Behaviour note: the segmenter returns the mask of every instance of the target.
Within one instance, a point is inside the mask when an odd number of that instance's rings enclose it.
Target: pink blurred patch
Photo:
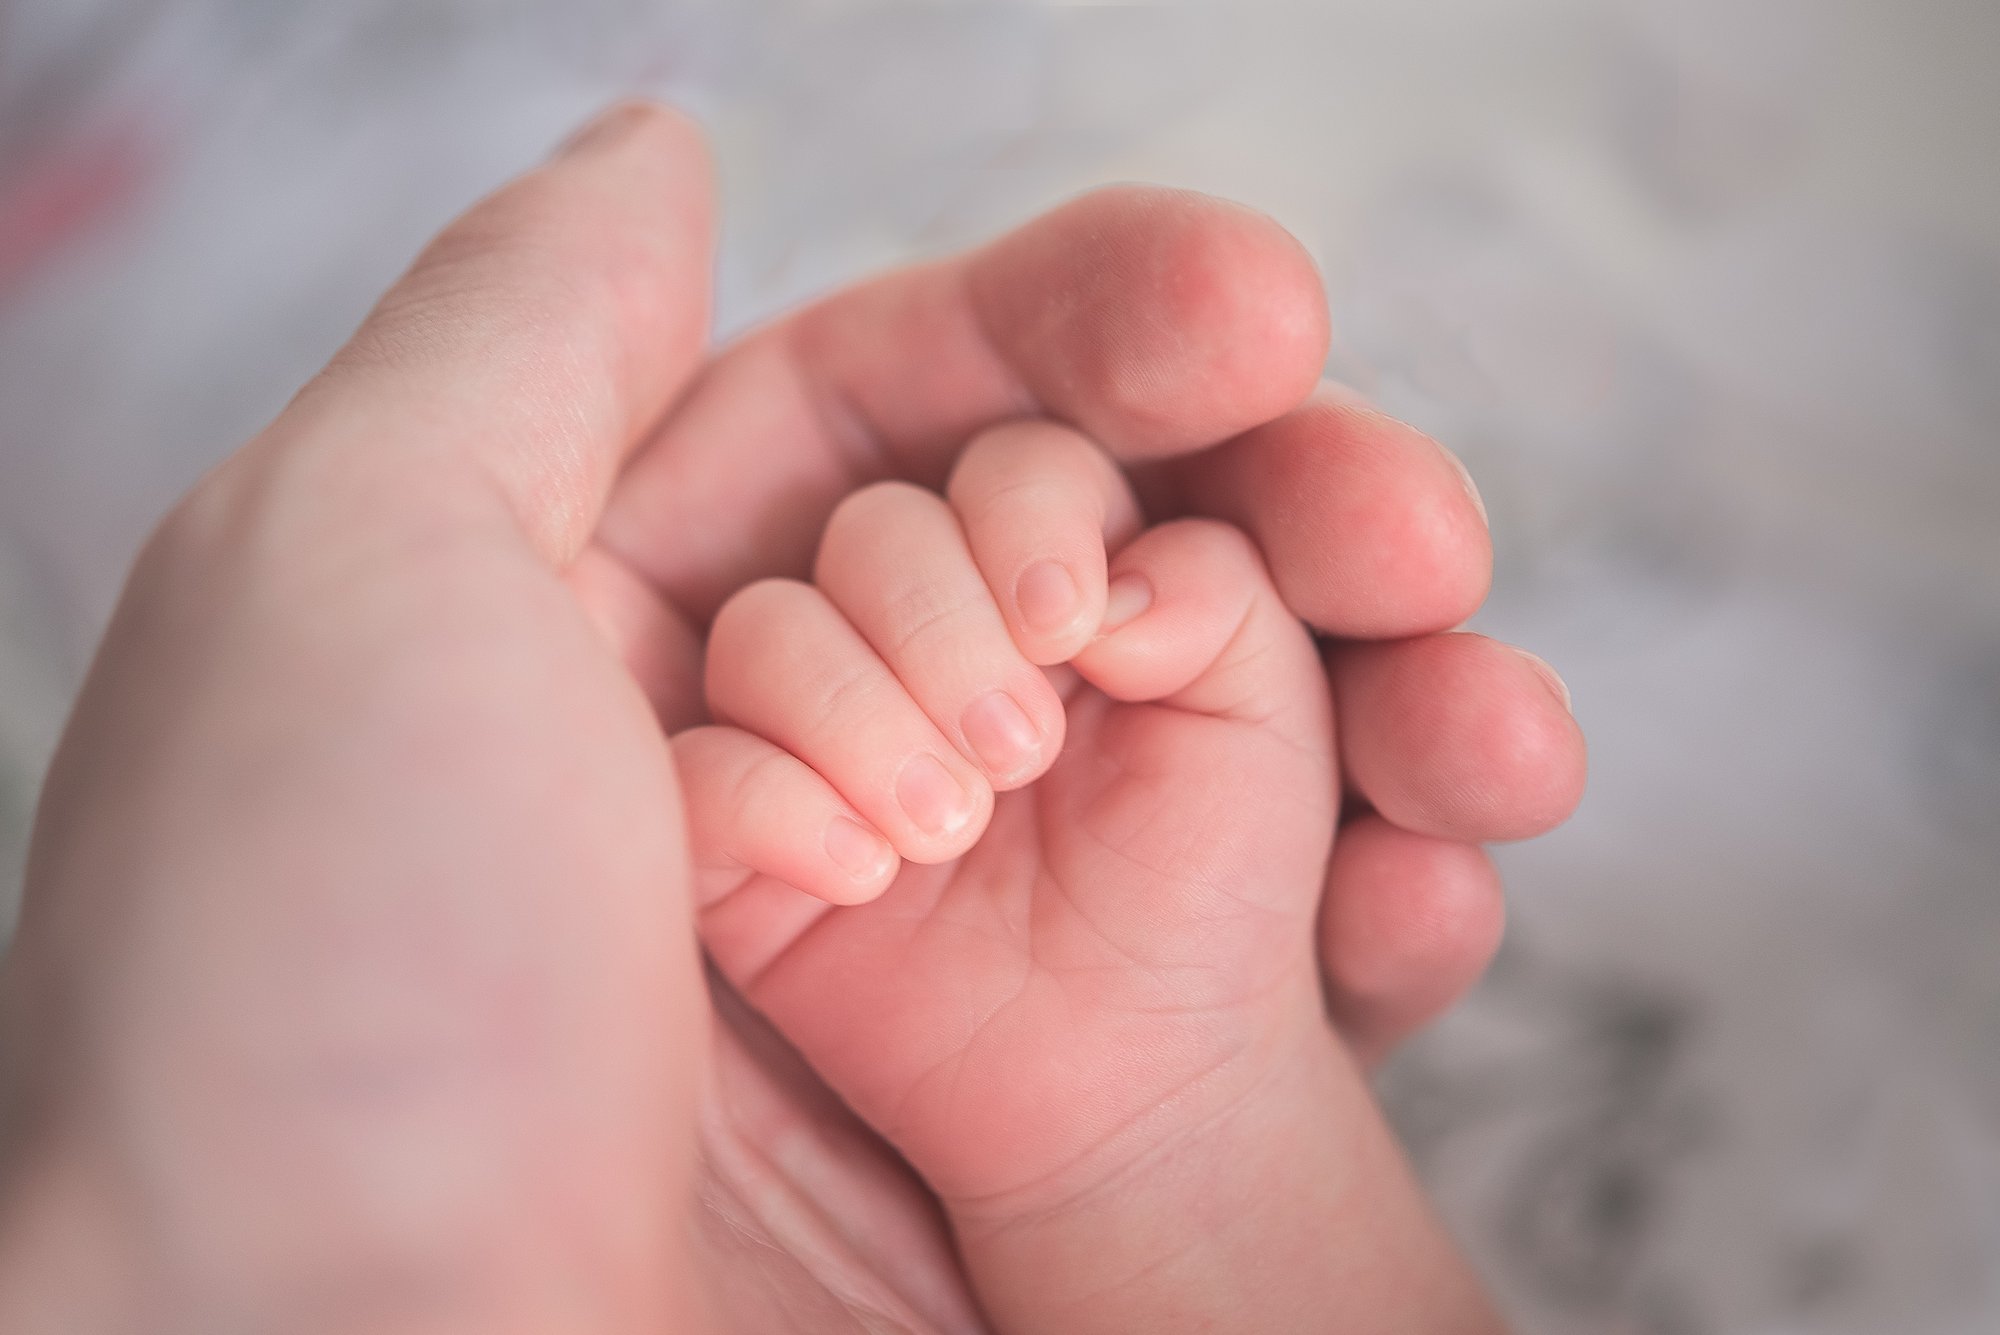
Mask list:
[[[68,138],[31,155],[22,170],[0,184],[0,300],[33,270],[95,224],[121,211],[136,198],[156,159],[144,135],[135,125],[127,124]]]

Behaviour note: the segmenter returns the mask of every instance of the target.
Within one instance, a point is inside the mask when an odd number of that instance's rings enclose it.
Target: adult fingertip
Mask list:
[[[1150,338],[1119,345],[1124,356],[1108,368],[1104,398],[1170,449],[1196,445],[1279,417],[1306,400],[1318,382],[1332,336],[1322,279],[1307,249],[1270,216],[1234,202],[1190,192],[1171,191],[1131,200],[1137,241],[1131,258],[1158,303]],[[1227,402],[1236,421],[1218,420],[1204,438],[1175,440],[1177,427],[1207,406]],[[1173,385],[1161,385],[1157,368],[1179,350],[1187,360]],[[1136,445],[1128,458],[1146,452]]]
[[[561,160],[626,146],[651,138],[663,140],[676,152],[694,151],[707,158],[706,144],[699,124],[677,108],[649,99],[626,96],[606,106],[567,136],[550,155],[552,160]]]
[[[1566,682],[1545,659],[1517,646],[1509,646],[1529,667],[1541,681],[1566,714],[1574,715],[1572,692]]]
[[[1310,395],[1324,362],[1331,332],[1321,279],[1305,248],[1268,215],[1198,193],[1145,186],[1118,186],[1092,191],[995,244],[976,262],[971,276],[990,336],[1012,362],[1044,370],[1029,383],[1042,406],[1080,427],[1125,461],[1159,457],[1201,448],[1281,415]],[[1069,299],[1056,305],[1045,301],[1046,286],[1016,282],[1018,273],[1059,268]],[[1057,346],[1061,357],[1023,354]]]
[[[1342,1030],[1369,1061],[1380,1061],[1398,1044],[1463,998],[1487,970],[1505,932],[1504,888],[1491,858],[1478,846],[1407,831],[1372,813],[1347,824],[1336,842],[1320,926],[1320,949],[1329,1007]]]
[[[1339,519],[1347,528],[1344,587],[1329,580],[1329,591],[1339,590],[1341,601],[1326,608],[1327,625],[1346,635],[1387,638],[1431,633],[1462,624],[1482,606],[1491,586],[1493,556],[1486,512],[1468,473],[1457,457],[1419,429],[1380,411],[1341,387],[1328,387],[1316,402],[1326,406],[1321,431],[1338,442],[1332,471],[1346,474],[1324,480],[1346,496]],[[1310,448],[1300,440],[1293,449]]]
[[[1535,656],[1495,641],[1486,641],[1502,652],[1515,680],[1494,690],[1495,703],[1479,751],[1486,759],[1486,786],[1493,794],[1494,816],[1479,837],[1496,843],[1535,838],[1558,827],[1572,816],[1583,799],[1587,781],[1587,743],[1572,713],[1568,687],[1547,663]],[[1508,669],[1495,666],[1496,678]]]
[[[1436,632],[1465,622],[1485,599],[1492,573],[1491,543],[1481,505],[1452,456],[1419,430],[1377,411],[1343,388],[1326,385],[1300,408],[1176,467],[1177,493],[1192,508],[1236,521],[1251,530],[1268,556],[1275,580],[1288,605],[1319,629],[1350,638],[1389,639]]]
[[[1477,843],[1531,838],[1559,826],[1580,804],[1586,782],[1587,754],[1582,732],[1555,690],[1533,664],[1504,644],[1466,631],[1380,644],[1344,645],[1330,659],[1342,722],[1342,763],[1357,790],[1396,825],[1434,836]]]
[[[274,434],[295,458],[326,457],[360,475],[403,475],[421,465],[452,488],[474,481],[470,494],[505,500],[528,539],[553,566],[566,567],[597,529],[611,485],[632,448],[696,371],[708,327],[713,217],[710,172],[698,129],[666,108],[633,102],[598,118],[566,153],[503,185],[450,223],[429,243],[328,366],[286,409]],[[427,505],[438,487],[410,488]]]

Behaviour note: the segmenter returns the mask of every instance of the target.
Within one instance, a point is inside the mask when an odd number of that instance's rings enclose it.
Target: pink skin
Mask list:
[[[965,257],[903,270],[837,295],[709,354],[709,173],[696,132],[670,113],[635,105],[606,114],[561,155],[480,203],[428,248],[324,373],[167,519],[137,565],[43,793],[20,929],[0,977],[7,1111],[0,1129],[0,1328],[395,1328],[384,1303],[415,1303],[425,1330],[861,1329],[865,1319],[973,1331],[1014,1298],[967,1282],[933,1193],[727,990],[701,986],[680,786],[662,730],[702,722],[701,640],[717,607],[755,579],[806,575],[813,537],[843,495],[890,475],[936,485],[965,441],[1002,419],[1062,417],[1132,464],[1156,517],[1210,506],[1254,536],[1287,603],[1328,633],[1384,637],[1353,708],[1408,708],[1398,720],[1343,718],[1341,764],[1385,818],[1425,821],[1326,863],[1317,975],[1333,1010],[1371,1053],[1448,1000],[1485,962],[1500,901],[1473,844],[1554,820],[1581,769],[1574,725],[1530,663],[1433,636],[1476,602],[1487,568],[1482,521],[1435,446],[1381,418],[1306,406],[1324,351],[1325,315],[1311,264],[1272,222],[1220,202],[1158,190],[1099,191]],[[1551,738],[1522,792],[1462,780],[1496,756],[1493,738]],[[1438,710],[1425,682],[1476,688],[1477,712]],[[1350,637],[1330,652],[1335,695],[1347,695]],[[1305,1062],[1332,1107],[1350,1086]]]
[[[1271,1331],[1312,1328],[1338,1309],[1345,1329],[1471,1330],[1493,1322],[1421,1204],[1325,1014],[1314,956],[1315,923],[1338,802],[1330,695],[1313,645],[1237,529],[1190,519],[1146,531],[1106,563],[1105,531],[1126,537],[1136,508],[1118,474],[1077,434],[1024,423],[980,437],[952,478],[952,504],[898,483],[860,491],[837,510],[816,562],[817,587],[756,585],[723,607],[711,643],[708,679],[715,715],[743,726],[695,729],[677,742],[702,890],[702,934],[716,963],[853,1107],[891,1139],[942,1198],[973,1281],[1003,1328],[1118,1331],[1217,1324]],[[1001,609],[1046,560],[1066,568],[1074,607],[1101,609],[1100,623],[1075,626],[1072,689],[1062,704],[1006,632]],[[944,744],[971,786],[948,842],[910,829],[897,776]],[[955,721],[998,692],[1022,701],[1023,745],[993,762]],[[851,866],[825,852],[829,817],[845,830],[875,812],[883,856]],[[1026,646],[1047,657],[1074,609],[1054,607]]]

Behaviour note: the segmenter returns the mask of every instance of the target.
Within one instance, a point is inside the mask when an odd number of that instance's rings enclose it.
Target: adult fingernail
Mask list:
[[[1106,609],[1099,631],[1100,635],[1109,634],[1134,620],[1151,606],[1153,599],[1153,588],[1145,576],[1135,573],[1127,573],[1114,578],[1108,587]]]
[[[920,754],[907,763],[898,778],[896,786],[898,801],[914,824],[923,831],[935,837],[945,837],[955,833],[969,821],[973,813],[973,799],[938,759],[930,754]]]
[[[1027,627],[1038,632],[1049,633],[1064,629],[1075,617],[1080,597],[1077,583],[1064,566],[1054,561],[1040,561],[1028,567],[1018,579],[1015,593],[1017,607]]]
[[[989,774],[995,779],[1006,780],[1028,767],[1039,755],[1041,744],[1039,733],[1026,713],[1014,699],[1004,692],[996,691],[983,696],[966,709],[961,720],[961,727],[968,742]]]
[[[1475,507],[1483,525],[1490,526],[1489,516],[1483,499],[1466,465],[1454,452],[1439,444],[1438,448],[1457,475],[1467,496]]]
[[[552,156],[560,160],[587,148],[602,146],[620,139],[645,113],[639,104],[627,101],[617,103],[599,112],[575,131],[560,144]]]
[[[1544,660],[1528,651],[1516,648],[1515,652],[1526,661],[1561,704],[1566,712],[1573,712],[1571,694],[1563,678]]]
[[[872,881],[886,870],[896,855],[888,843],[873,832],[845,815],[837,815],[828,824],[824,839],[825,850],[831,859],[857,881]]]

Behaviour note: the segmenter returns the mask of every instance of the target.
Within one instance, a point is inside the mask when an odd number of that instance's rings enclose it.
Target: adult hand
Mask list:
[[[906,270],[819,303],[703,362],[709,230],[707,170],[694,131],[667,113],[625,106],[447,229],[287,412],[170,516],[140,560],[48,780],[6,985],[9,1207],[0,1228],[0,1319],[8,1329],[659,1329],[696,1325],[702,1292],[726,1288],[737,1324],[832,1329],[841,1311],[978,1328],[930,1199],[753,1018],[722,996],[717,1026],[695,962],[677,791],[658,723],[690,721],[704,619],[740,583],[802,569],[821,516],[859,482],[893,473],[933,481],[976,428],[1023,413],[1068,419],[1136,465],[1156,505],[1212,509],[1254,532],[1292,606],[1329,633],[1344,766],[1367,809],[1342,832],[1323,913],[1329,1004],[1359,1047],[1374,1054],[1457,995],[1485,963],[1500,921],[1497,883],[1476,842],[1544,828],[1574,801],[1582,754],[1572,724],[1534,666],[1473,636],[1444,635],[1481,597],[1489,567],[1483,525],[1449,458],[1414,433],[1314,388],[1327,330],[1316,277],[1295,244],[1266,219],[1204,198],[1129,189],[1089,196],[964,259]]]

